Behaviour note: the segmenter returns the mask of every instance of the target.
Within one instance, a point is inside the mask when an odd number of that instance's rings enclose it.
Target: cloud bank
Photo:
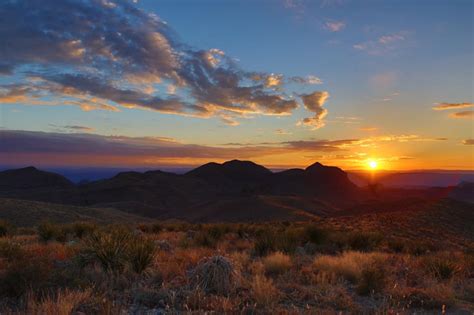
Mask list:
[[[16,1],[3,1],[0,5],[0,37],[2,41],[0,52],[0,76],[7,76],[9,84],[0,84],[0,103],[16,103],[34,105],[65,105],[78,106],[84,111],[97,110],[118,111],[122,108],[137,108],[172,114],[199,117],[221,117],[223,122],[236,125],[235,119],[247,115],[289,115],[297,107],[299,100],[295,100],[286,84],[320,84],[321,80],[314,76],[285,78],[282,74],[264,73],[240,69],[234,60],[218,49],[196,49],[181,42],[171,28],[156,15],[141,11],[130,1],[84,0],[44,1],[20,0]]]

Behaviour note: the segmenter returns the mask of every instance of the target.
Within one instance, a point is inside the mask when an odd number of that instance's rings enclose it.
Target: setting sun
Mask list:
[[[377,161],[373,160],[369,160],[368,163],[368,167],[369,165],[370,169],[374,170],[377,169],[378,165]]]

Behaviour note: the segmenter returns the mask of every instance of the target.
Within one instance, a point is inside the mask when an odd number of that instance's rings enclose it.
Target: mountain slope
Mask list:
[[[91,208],[57,204],[34,201],[0,198],[0,218],[15,224],[17,226],[33,226],[45,221],[49,221],[57,223],[70,223],[78,221],[92,221],[106,224],[117,223],[143,222],[149,220],[148,219],[113,209],[109,208]]]

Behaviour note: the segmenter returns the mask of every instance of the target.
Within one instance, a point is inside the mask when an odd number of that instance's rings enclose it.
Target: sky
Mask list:
[[[444,169],[451,170],[474,170],[474,97],[473,24],[474,2],[469,0],[394,0],[390,1],[338,0],[226,0],[142,0],[138,1],[80,0],[4,0],[0,5],[0,165],[18,166],[163,167],[196,166],[211,161],[221,162],[232,159],[246,159],[274,168],[304,167],[317,161],[349,170],[366,169],[373,160],[379,169],[394,170]]]

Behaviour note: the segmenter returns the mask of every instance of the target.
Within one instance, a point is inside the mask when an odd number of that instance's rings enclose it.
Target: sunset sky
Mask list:
[[[0,165],[135,167],[156,167],[195,166],[211,161],[246,159],[274,168],[306,166],[317,161],[350,170],[367,168],[370,160],[377,160],[379,168],[391,170],[442,169],[474,170],[474,81],[473,26],[474,2],[470,0],[403,0],[381,1],[339,0],[209,1],[150,0],[132,1],[84,0],[80,1],[62,0],[23,1],[5,0],[0,3]]]

